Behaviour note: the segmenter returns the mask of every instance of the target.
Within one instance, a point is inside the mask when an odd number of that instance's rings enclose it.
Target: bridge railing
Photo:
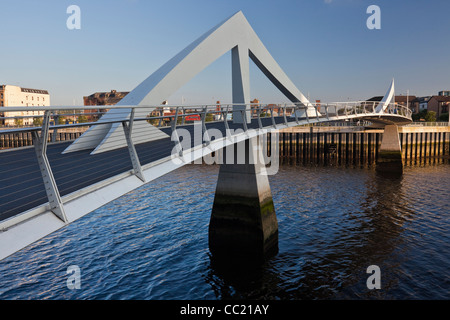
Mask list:
[[[376,109],[381,102],[375,101],[355,101],[353,102],[338,102],[322,104],[316,104],[315,108],[319,110],[319,112],[322,107],[328,116],[351,116],[358,115],[362,116],[367,115],[397,115],[411,119],[412,111],[407,107],[400,104],[395,103],[391,103],[387,105],[384,111],[377,114]]]
[[[71,130],[76,130],[80,133],[95,125],[111,125],[117,123],[129,122],[131,111],[135,116],[133,122],[145,121],[159,128],[165,128],[169,127],[174,130],[179,126],[201,121],[203,125],[208,122],[222,121],[228,129],[228,121],[234,121],[237,117],[247,121],[241,121],[243,130],[248,130],[248,123],[253,120],[257,122],[258,128],[262,128],[264,119],[269,119],[269,126],[276,127],[294,122],[299,123],[315,123],[323,121],[339,121],[357,117],[390,115],[411,119],[412,111],[405,106],[393,103],[389,104],[383,112],[375,113],[379,102],[374,101],[356,101],[350,102],[317,103],[306,105],[299,103],[273,104],[221,104],[201,105],[117,106],[96,106],[28,107],[0,107],[0,148],[27,145],[18,143],[16,136],[20,134],[30,136],[32,132],[41,130],[43,126],[43,119],[48,115],[49,142],[53,142],[61,140],[57,133],[66,133]],[[104,109],[113,111],[113,113],[105,115]],[[27,126],[21,127],[26,120]],[[11,118],[10,113],[16,114]],[[74,135],[69,135],[70,140]]]

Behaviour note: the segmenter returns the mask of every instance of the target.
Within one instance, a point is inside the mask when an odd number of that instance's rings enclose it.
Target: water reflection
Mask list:
[[[412,219],[414,215],[404,200],[402,176],[387,176],[371,170],[364,186],[364,195],[359,205],[342,211],[340,219],[328,232],[334,235],[323,244],[323,239],[315,238],[301,251],[293,252],[289,249],[280,251],[278,255],[267,261],[260,263],[254,261],[238,260],[218,261],[211,257],[211,262],[206,281],[210,284],[218,298],[251,298],[261,295],[268,299],[293,299],[378,298],[385,298],[393,292],[388,289],[397,285],[395,266],[401,263],[401,256],[397,252],[402,246],[403,239],[402,235],[404,222]],[[382,290],[368,290],[365,282],[369,276],[366,272],[369,265],[378,265],[382,271]],[[279,274],[276,270],[283,270]]]
[[[347,230],[343,230],[341,236],[335,240],[339,243],[353,244],[349,250],[334,248],[337,254],[348,257],[345,272],[349,275],[353,273],[359,276],[353,277],[349,276],[343,287],[346,288],[356,285],[357,292],[361,292],[359,297],[366,298],[375,297],[380,298],[392,293],[389,289],[397,285],[397,280],[395,268],[400,262],[401,256],[396,251],[401,248],[404,241],[403,232],[403,224],[413,218],[414,212],[408,209],[408,205],[405,200],[403,188],[403,175],[389,175],[377,172],[367,183],[366,189],[367,195],[358,212],[348,212],[348,225],[354,226]],[[371,265],[377,265],[381,268],[382,276],[382,290],[368,290],[365,281],[369,275],[366,274],[366,268]],[[344,290],[343,295],[350,294]],[[354,286],[351,291],[356,291]]]
[[[217,258],[210,255],[210,265],[207,273],[205,277],[205,281],[210,284],[212,289],[217,297],[221,299],[271,299],[273,289],[279,287],[280,280],[275,272],[271,269],[267,260],[263,261],[255,259],[240,257],[236,257],[226,260]],[[267,289],[269,295],[266,298],[265,293]]]

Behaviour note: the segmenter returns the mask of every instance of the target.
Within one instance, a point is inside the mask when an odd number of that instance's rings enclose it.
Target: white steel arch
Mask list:
[[[392,102],[396,102],[391,100],[395,100],[395,96],[394,79],[392,79],[392,81],[388,90],[385,95],[382,99],[378,105],[375,110],[376,113],[383,113],[389,105]]]
[[[207,32],[189,45],[146,79],[120,101],[117,105],[159,105],[201,71],[228,51],[232,51],[232,95],[234,104],[243,104],[234,106],[233,118],[235,122],[243,122],[242,113],[238,111],[244,109],[245,105],[250,103],[249,80],[249,57],[281,92],[291,101],[313,108],[309,101],[297,88],[287,76],[270,54],[256,34],[241,11],[239,11]],[[119,124],[111,124],[107,125],[98,125],[91,128],[66,149],[64,153],[81,150],[95,148],[92,153],[103,152],[126,146],[123,130]],[[155,127],[144,122],[138,122],[134,131],[140,131],[139,135],[133,135],[134,144],[163,138],[168,136]],[[129,119],[131,109],[111,110],[100,119],[99,123],[113,119]],[[135,117],[145,117],[151,109],[143,109],[136,113]],[[246,121],[250,121],[249,112]]]

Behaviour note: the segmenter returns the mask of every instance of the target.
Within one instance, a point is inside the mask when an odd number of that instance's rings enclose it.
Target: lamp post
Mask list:
[[[406,106],[409,110],[410,109],[409,106],[409,90],[407,90],[407,97]]]

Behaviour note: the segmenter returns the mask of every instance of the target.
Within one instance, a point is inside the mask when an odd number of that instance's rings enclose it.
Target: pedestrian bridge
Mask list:
[[[64,153],[72,142],[51,142],[50,133],[75,128],[89,128],[100,124],[96,122],[71,125],[59,125],[49,126],[51,112],[73,111],[73,107],[61,108],[47,108],[43,127],[1,130],[0,134],[6,131],[10,134],[28,132],[33,132],[35,146],[0,151],[0,164],[3,169],[0,187],[0,257],[3,258],[16,251],[134,189],[186,164],[193,162],[227,146],[270,132],[276,137],[277,130],[294,126],[341,120],[362,119],[377,123],[405,124],[411,121],[411,112],[404,107],[393,103],[381,114],[374,111],[377,104],[373,102],[355,102],[349,103],[322,104],[308,107],[300,105],[249,105],[252,117],[250,122],[234,123],[232,116],[233,105],[168,107],[175,110],[173,115],[158,115],[140,118],[109,120],[130,129],[133,135],[141,135],[132,129],[134,123],[151,121],[165,137],[147,142],[136,144],[128,138],[128,146],[92,155],[90,150],[86,150]],[[158,114],[163,112],[163,107],[136,106],[131,109],[150,108]],[[201,119],[193,122],[185,119]],[[127,141],[125,133],[122,140]],[[104,123],[104,127],[112,123]]]
[[[240,11],[202,36],[148,78],[116,105],[108,107],[108,112],[101,114],[99,120],[83,123],[55,125],[57,117],[81,114],[92,116],[104,106],[54,107],[33,107],[33,111],[42,111],[43,116],[29,115],[34,118],[42,118],[42,125],[37,127],[9,129],[0,129],[0,134],[18,135],[31,132],[34,146],[4,150],[0,151],[0,165],[3,170],[0,179],[0,260],[93,211],[111,201],[182,166],[208,157],[212,154],[247,141],[256,141],[261,150],[272,144],[261,140],[270,132],[275,139],[277,130],[294,126],[333,121],[349,121],[356,119],[369,121],[375,125],[402,125],[411,122],[411,110],[392,101],[394,90],[393,82],[381,102],[364,101],[314,104],[309,102],[285,75],[256,36]],[[233,90],[233,103],[218,105],[160,105],[162,101],[227,50],[232,50]],[[287,104],[249,104],[248,63],[250,57],[266,75],[292,102]],[[84,134],[73,142],[54,142],[55,132],[75,129],[83,130]],[[8,118],[8,112],[28,112],[30,107],[2,107],[0,111],[4,118]],[[271,150],[271,161],[276,161],[276,142]],[[90,109],[93,113],[84,113]]]

